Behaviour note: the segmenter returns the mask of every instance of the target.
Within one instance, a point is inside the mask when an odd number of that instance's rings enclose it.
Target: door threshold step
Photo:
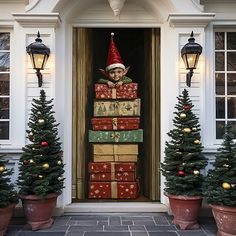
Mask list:
[[[78,203],[73,203],[64,207],[64,214],[83,213],[116,213],[121,212],[119,213],[140,212],[167,212],[169,208],[165,205],[160,203],[147,202],[149,203],[137,202],[124,202],[126,203],[120,202],[95,202],[97,203],[91,202],[82,202]]]

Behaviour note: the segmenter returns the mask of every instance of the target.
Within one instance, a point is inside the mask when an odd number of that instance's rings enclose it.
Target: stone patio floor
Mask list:
[[[181,230],[176,226],[172,224],[173,217],[165,213],[110,213],[104,214],[92,213],[90,214],[66,215],[54,218],[55,220],[52,228],[38,231],[33,231],[24,228],[25,222],[25,218],[13,218],[8,228],[6,235],[9,236],[71,236],[157,236],[208,236],[216,235],[216,231],[217,231],[214,219],[211,217],[200,217],[199,221],[200,225],[200,229],[196,230]]]

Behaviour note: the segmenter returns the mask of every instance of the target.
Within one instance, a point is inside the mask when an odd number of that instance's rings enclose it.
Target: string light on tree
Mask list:
[[[39,118],[38,123],[42,125],[43,123],[44,125],[45,121],[44,119],[40,119]]]

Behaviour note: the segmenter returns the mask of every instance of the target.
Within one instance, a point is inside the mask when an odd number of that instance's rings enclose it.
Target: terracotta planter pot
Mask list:
[[[0,208],[0,236],[3,236],[7,229],[7,227],[9,223],[13,213],[14,209],[16,205],[16,203],[14,203],[4,208]]]
[[[215,219],[218,229],[217,236],[235,236],[236,234],[236,207],[232,207],[216,205],[210,205],[212,208],[213,215]]]
[[[198,229],[199,225],[197,221],[199,211],[201,207],[202,200],[202,196],[179,196],[170,194],[166,194],[166,196],[168,196],[171,209],[174,217],[173,222],[174,224],[179,225],[180,229]]]
[[[30,226],[32,230],[36,230],[49,228],[52,226],[53,222],[52,215],[56,205],[58,194],[47,194],[42,200],[40,196],[34,195],[28,195],[20,196],[23,206],[24,211],[27,221],[28,225]]]

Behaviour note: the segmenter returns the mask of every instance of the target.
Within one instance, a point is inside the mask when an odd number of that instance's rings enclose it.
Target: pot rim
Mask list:
[[[225,210],[226,211],[227,210],[233,212],[235,212],[236,214],[236,207],[232,206],[221,205],[209,204],[210,207],[214,209],[221,210]]]
[[[199,195],[194,196],[182,195],[176,195],[169,193],[165,192],[164,194],[166,194],[164,195],[170,198],[185,200],[192,200],[199,199],[203,199],[203,196]]]
[[[42,196],[30,194],[28,195],[20,195],[19,197],[22,199],[31,200],[46,199],[58,197],[60,194],[58,193],[52,193],[48,194],[42,197]]]

